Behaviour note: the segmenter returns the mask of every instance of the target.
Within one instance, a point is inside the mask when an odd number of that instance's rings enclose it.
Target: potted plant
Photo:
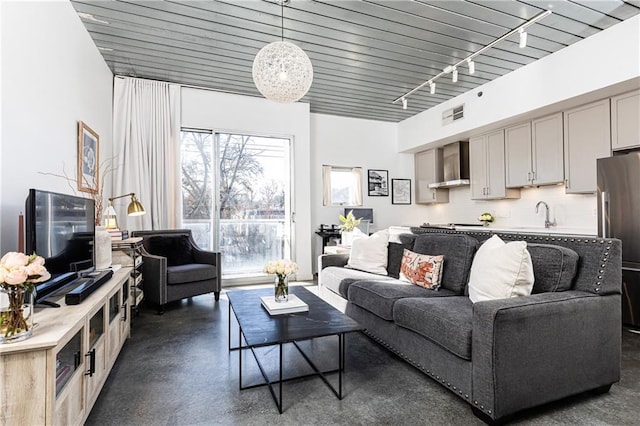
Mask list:
[[[341,231],[341,244],[346,246],[350,246],[353,240],[355,234],[354,229],[360,224],[361,220],[356,218],[353,214],[353,212],[351,209],[346,216],[340,215],[339,218],[341,224],[339,227]]]

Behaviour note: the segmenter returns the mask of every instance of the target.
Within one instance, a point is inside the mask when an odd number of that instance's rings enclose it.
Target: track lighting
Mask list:
[[[527,32],[524,31],[524,28],[520,28],[519,31],[520,38],[519,41],[519,47],[521,48],[525,48],[527,45]]]
[[[406,98],[429,84],[431,94],[435,94],[435,80],[440,77],[446,74],[452,73],[452,82],[455,83],[458,81],[458,72],[457,67],[464,64],[466,61],[468,69],[470,75],[475,73],[475,65],[473,58],[482,54],[499,43],[517,33],[520,34],[519,47],[524,48],[527,44],[527,35],[526,28],[552,13],[549,9],[537,15],[523,24],[512,30],[458,62],[452,65],[448,65],[439,73],[423,83],[399,97],[395,99],[392,103],[402,102],[403,108],[406,109]]]
[[[470,57],[469,59],[468,57],[467,62],[468,66],[469,74],[472,75],[475,73],[475,64]]]

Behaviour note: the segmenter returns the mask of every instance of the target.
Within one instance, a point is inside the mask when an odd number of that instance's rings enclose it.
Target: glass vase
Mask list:
[[[288,276],[284,275],[276,275],[275,282],[275,302],[288,302]]]
[[[26,339],[32,335],[33,325],[34,293],[32,289],[23,286],[5,285],[0,288],[0,343],[5,343],[14,342]]]

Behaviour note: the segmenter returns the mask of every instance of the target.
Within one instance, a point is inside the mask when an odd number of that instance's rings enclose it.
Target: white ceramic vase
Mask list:
[[[341,245],[346,246],[351,246],[354,238],[354,231],[343,231],[341,234]]]
[[[94,253],[94,265],[96,269],[101,270],[109,268],[112,262],[112,255],[111,236],[104,226],[95,226]]]

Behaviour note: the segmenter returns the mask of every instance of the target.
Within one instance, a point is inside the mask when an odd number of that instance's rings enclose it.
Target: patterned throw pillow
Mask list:
[[[435,256],[415,253],[405,248],[403,255],[400,271],[400,280],[407,282],[433,290],[438,290],[440,287],[441,278],[443,267],[444,255],[439,255]]]

